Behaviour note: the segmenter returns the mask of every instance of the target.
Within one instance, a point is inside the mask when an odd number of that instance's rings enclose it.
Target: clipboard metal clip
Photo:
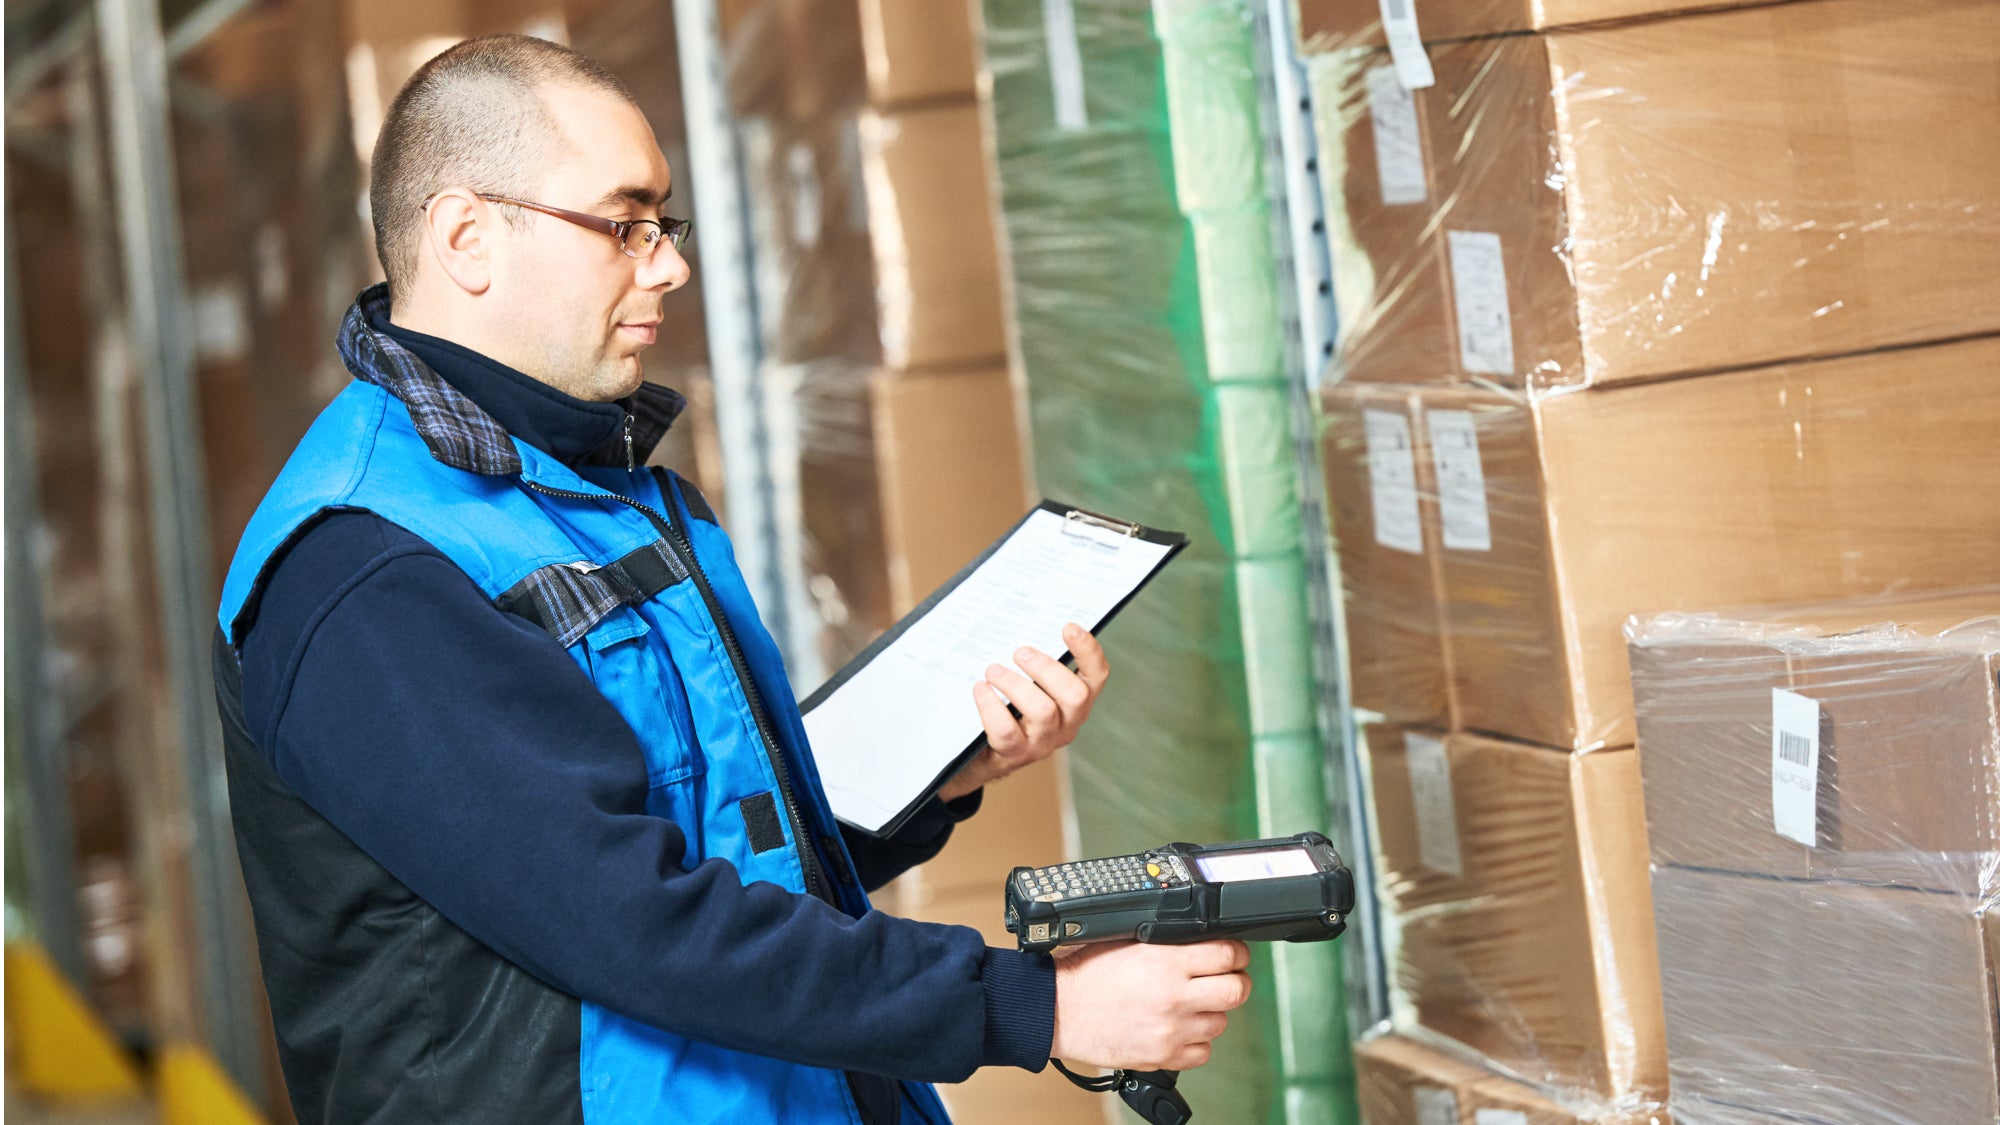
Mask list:
[[[1117,520],[1080,509],[1072,508],[1065,513],[1063,531],[1065,535],[1070,535],[1114,549],[1120,544],[1105,541],[1106,534],[1120,538],[1138,538],[1143,530],[1139,525]]]

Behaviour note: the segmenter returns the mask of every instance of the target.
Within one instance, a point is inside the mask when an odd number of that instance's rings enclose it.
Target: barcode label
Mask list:
[[[1435,77],[1423,45],[1417,19],[1411,0],[1380,0],[1380,16],[1396,73],[1404,86],[1411,89],[1426,88],[1435,84]]]
[[[1514,374],[1515,361],[1508,287],[1501,237],[1495,232],[1448,230],[1448,251],[1462,364],[1469,373],[1509,376]]]
[[[1444,742],[1438,738],[1405,732],[1404,742],[1420,861],[1424,866],[1454,877],[1463,877],[1463,863],[1448,752]]]
[[[1379,66],[1368,71],[1366,77],[1369,109],[1380,189],[1384,205],[1404,205],[1424,202],[1428,199],[1427,176],[1416,104],[1412,92],[1402,85],[1392,66]]]
[[[1449,550],[1492,551],[1492,541],[1488,505],[1474,415],[1468,411],[1431,410],[1426,412],[1438,492],[1443,544]]]
[[[1811,848],[1817,846],[1817,800],[1820,751],[1821,709],[1817,700],[1783,689],[1772,689],[1772,804],[1774,829],[1778,834]]]
[[[810,249],[818,245],[822,228],[823,197],[814,151],[805,143],[795,143],[786,151],[786,161],[791,183],[792,240],[797,248]]]
[[[1083,66],[1073,0],[1043,0],[1043,11],[1053,99],[1055,124],[1061,129],[1069,131],[1086,130],[1089,124],[1084,88]]]
[[[1416,1125],[1458,1125],[1460,1118],[1457,1099],[1454,1091],[1438,1087],[1420,1086],[1412,1089],[1414,1108],[1416,1112]]]
[[[1422,555],[1423,548],[1412,434],[1408,416],[1387,411],[1367,410],[1364,414],[1371,502],[1376,543],[1392,549]]]

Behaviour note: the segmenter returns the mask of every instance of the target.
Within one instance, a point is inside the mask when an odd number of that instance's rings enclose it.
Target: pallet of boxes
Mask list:
[[[1802,0],[1774,4],[1631,0],[1301,0],[1343,340],[1323,394],[1326,469],[1342,575],[1354,703],[1379,718],[1365,732],[1383,922],[1390,944],[1394,1031],[1357,1047],[1363,1121],[1427,1125],[1598,1122],[2000,1122],[1994,1075],[1993,933],[1983,908],[1996,880],[1991,642],[1967,639],[1992,599],[1853,609],[1850,599],[2000,582],[2000,145],[2000,7],[1980,0]],[[1778,770],[1774,690],[1821,701],[1818,785]],[[1819,832],[1787,826],[1772,799],[1779,784],[1810,789]],[[1798,661],[1782,627],[1829,652],[1827,669]],[[1949,734],[1882,734],[1881,723],[1952,723]],[[1805,609],[1700,617],[1720,606],[1802,604]],[[1918,685],[1948,663],[1964,690]]]

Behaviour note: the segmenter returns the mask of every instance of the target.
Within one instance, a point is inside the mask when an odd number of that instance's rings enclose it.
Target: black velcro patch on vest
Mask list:
[[[719,523],[715,513],[700,491],[683,477],[679,479],[681,484],[682,496],[692,518],[715,524]]]
[[[753,853],[758,854],[783,846],[785,842],[783,830],[778,814],[773,793],[767,791],[742,800],[739,807]]]

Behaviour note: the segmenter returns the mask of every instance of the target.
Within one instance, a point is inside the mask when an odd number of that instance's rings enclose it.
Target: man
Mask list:
[[[461,43],[414,74],[389,111],[376,150],[371,203],[387,285],[364,291],[342,326],[338,346],[356,381],[317,419],[246,530],[224,589],[216,662],[237,834],[287,1081],[301,1122],[943,1122],[930,1081],[963,1079],[981,1065],[1040,1067],[1051,1054],[1107,1066],[1198,1066],[1249,988],[1243,945],[1101,947],[1057,959],[984,945],[977,932],[870,913],[864,893],[936,853],[988,784],[1070,742],[1109,673],[1101,648],[1080,628],[1067,633],[1078,671],[1027,649],[973,690],[991,745],[893,840],[843,834],[824,802],[784,670],[707,506],[686,482],[643,465],[682,400],[639,377],[667,295],[687,280],[679,222],[661,215],[674,183],[647,122],[617,81],[577,53],[530,38],[494,37]]]

